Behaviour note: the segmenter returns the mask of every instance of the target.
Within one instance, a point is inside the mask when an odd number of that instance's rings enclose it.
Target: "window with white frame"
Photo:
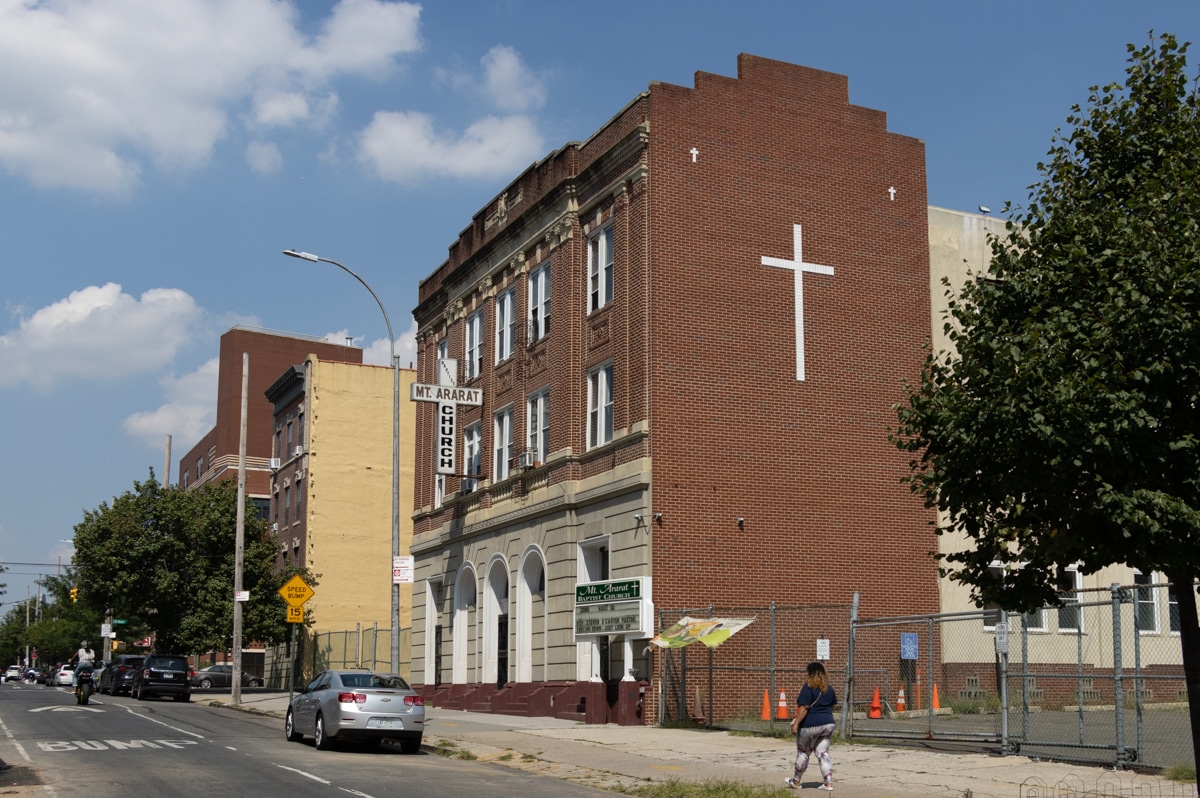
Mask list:
[[[1169,628],[1172,633],[1179,634],[1181,631],[1181,621],[1178,602],[1176,596],[1172,590],[1168,587],[1168,610]]]
[[[550,299],[550,264],[548,260],[531,272],[528,279],[528,334],[527,339],[529,343],[539,340],[549,333]]]
[[[468,316],[466,322],[464,355],[465,359],[464,376],[467,381],[473,379],[481,375],[483,363],[482,335],[483,329],[483,311],[478,311]]]
[[[982,608],[984,612],[983,624],[986,629],[993,629],[1000,618],[999,605],[994,602],[989,602],[984,603]],[[998,579],[1002,578],[1003,574],[1003,566],[997,563],[990,564],[988,570],[990,575]]]
[[[609,539],[605,537],[600,537],[581,542],[579,546],[579,558],[578,567],[583,581],[588,582],[606,581],[610,579]]]
[[[1148,574],[1143,573],[1139,570],[1134,571],[1134,595],[1135,615],[1138,631],[1146,633],[1157,633],[1159,629],[1158,596],[1159,589],[1155,587],[1156,581],[1152,573]]]
[[[436,357],[438,361],[446,359],[449,357],[449,342],[448,338],[442,338],[436,345]]]
[[[1061,605],[1057,610],[1059,631],[1076,632],[1082,631],[1081,595],[1076,591],[1082,590],[1082,575],[1077,566],[1070,566],[1059,574],[1058,585],[1060,592]]]
[[[589,312],[602,308],[613,300],[613,226],[608,223],[589,237]]]
[[[493,481],[498,482],[509,477],[510,471],[510,462],[512,455],[512,432],[513,408],[510,406],[494,414],[494,458]]]
[[[515,296],[515,289],[510,289],[498,295],[495,305],[495,319],[496,323],[495,336],[495,362],[499,363],[511,356],[513,351]]]
[[[532,453],[534,460],[538,462],[545,462],[548,453],[549,413],[549,389],[547,388],[530,395],[527,401],[527,430],[526,451]]]
[[[589,373],[588,384],[588,433],[587,448],[589,449],[611,442],[613,435],[613,389],[612,385],[613,367],[611,363],[595,369]]]
[[[464,449],[465,473],[471,475],[479,475],[481,467],[481,425],[478,421],[464,428]],[[466,493],[476,490],[478,480],[474,478],[463,478],[461,491]]]
[[[1046,631],[1046,614],[1043,607],[1036,610],[1021,614],[1022,624],[1025,630],[1032,631]],[[985,610],[984,625],[986,629],[993,629],[1000,617],[998,603],[988,602],[983,605]],[[989,573],[998,580],[1003,578],[1004,572],[1004,565],[998,562],[994,562],[989,565]]]

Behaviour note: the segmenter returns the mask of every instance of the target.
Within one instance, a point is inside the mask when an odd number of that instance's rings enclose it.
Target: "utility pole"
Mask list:
[[[231,703],[238,706],[241,702],[242,644],[242,577],[244,554],[244,538],[246,487],[246,459],[247,437],[249,359],[248,352],[243,354],[240,438],[239,447],[234,587],[233,626],[232,644],[233,648],[233,666]]]

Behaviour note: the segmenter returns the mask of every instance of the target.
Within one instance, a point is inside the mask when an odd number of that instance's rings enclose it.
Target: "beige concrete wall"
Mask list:
[[[987,234],[1005,235],[1005,221],[984,215],[929,207],[931,339],[937,352],[949,351],[951,343],[945,331],[948,290],[956,292],[970,279],[983,272],[990,258]],[[1031,649],[1041,663],[1072,663],[1077,659],[1078,643],[1075,632],[1058,632],[1056,609],[1045,609],[1042,629],[1029,632]],[[1099,667],[1111,667],[1113,630],[1111,611],[1106,607],[1083,608],[1084,649],[1086,661]],[[1143,652],[1148,664],[1179,664],[1182,658],[1176,635],[1169,631],[1166,590],[1155,590],[1159,622],[1157,632],[1142,632]],[[993,662],[993,634],[980,626],[974,633],[964,634],[956,626],[955,634],[942,636],[943,656],[945,662]],[[1124,566],[1113,566],[1082,578],[1083,602],[1105,602],[1110,584],[1133,585],[1133,570]],[[975,610],[967,587],[943,578],[940,585],[941,611],[945,613]],[[939,537],[939,549],[943,554],[962,550],[970,544],[964,535],[946,534]],[[1134,632],[1127,607],[1121,636],[1128,644]],[[1019,652],[1018,631],[1021,618],[1012,619],[1014,631],[1012,652]],[[1159,574],[1157,581],[1166,582]]]
[[[338,631],[378,622],[382,634],[390,636],[392,529],[392,441],[393,371],[389,368],[308,359],[309,434],[306,560],[319,581],[306,609],[311,609],[316,632]],[[411,508],[413,501],[415,409],[407,397],[416,374],[412,370],[400,370],[400,552],[408,554],[412,538]],[[400,586],[400,627],[410,629],[412,616],[411,584]],[[408,651],[401,651],[401,662],[408,661]]]

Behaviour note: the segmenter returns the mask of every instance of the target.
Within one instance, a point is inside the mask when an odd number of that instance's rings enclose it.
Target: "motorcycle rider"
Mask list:
[[[95,659],[95,652],[88,646],[88,641],[81,641],[81,647],[76,651],[71,660],[75,667],[72,672],[72,686],[78,688],[78,675],[80,666],[86,664],[90,667],[94,665]]]

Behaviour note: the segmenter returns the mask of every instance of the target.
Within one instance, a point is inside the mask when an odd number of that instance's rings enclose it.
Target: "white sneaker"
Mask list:
[[[785,778],[784,782],[787,787],[795,789],[798,785],[795,779],[791,777],[787,777],[789,778]]]
[[[818,786],[819,790],[829,791],[833,791],[833,787],[831,783],[827,782]]]

